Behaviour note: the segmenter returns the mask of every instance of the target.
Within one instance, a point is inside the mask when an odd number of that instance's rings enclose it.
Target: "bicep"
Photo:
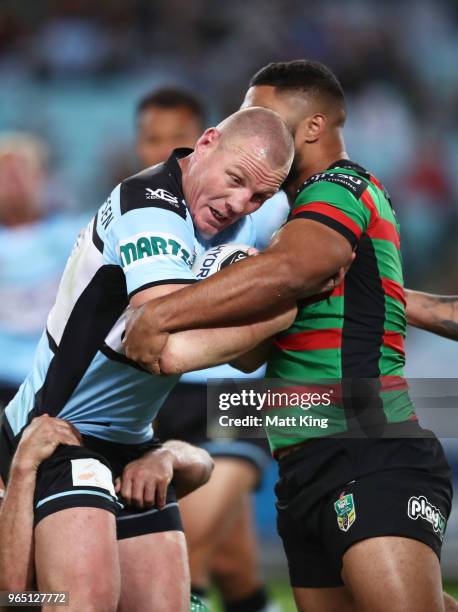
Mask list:
[[[285,270],[295,281],[299,293],[301,285],[310,285],[310,281],[318,283],[336,274],[340,268],[348,265],[351,261],[353,249],[348,239],[337,231],[320,222],[309,219],[297,218],[287,223],[280,231],[270,247],[264,253],[270,253],[283,262]]]

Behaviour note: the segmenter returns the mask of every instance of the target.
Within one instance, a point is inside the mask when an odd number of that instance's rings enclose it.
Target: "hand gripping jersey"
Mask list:
[[[191,150],[175,150],[167,162],[148,169],[122,182],[113,192],[78,238],[66,266],[56,299],[37,349],[32,370],[5,411],[4,426],[12,441],[33,417],[45,413],[71,421],[83,433],[111,441],[138,445],[152,438],[151,422],[179,377],[153,377],[124,356],[122,345],[126,309],[129,299],[137,292],[156,285],[191,283],[195,281],[191,268],[194,257],[217,241],[205,242],[196,237],[191,217],[182,193],[181,172],[177,159],[189,154]],[[221,242],[232,240],[254,245],[255,237],[252,220],[244,218],[220,234]]]
[[[331,293],[300,302],[297,318],[289,329],[277,336],[267,371],[267,377],[303,382],[330,381],[319,388],[326,394],[316,406],[294,407],[273,411],[280,417],[296,417],[290,421],[270,421],[273,427],[267,428],[273,450],[301,442],[308,438],[348,432],[348,404],[342,406],[343,380],[359,387],[352,408],[370,415],[369,424],[403,422],[413,418],[413,408],[403,383],[404,342],[406,323],[399,227],[388,195],[377,179],[358,165],[342,159],[324,172],[313,176],[300,188],[288,222],[303,218],[323,223],[343,235],[356,251],[356,257],[342,284]],[[312,384],[310,391],[318,391]]]

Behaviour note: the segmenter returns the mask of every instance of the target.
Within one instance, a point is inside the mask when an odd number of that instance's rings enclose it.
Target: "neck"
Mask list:
[[[291,184],[287,190],[288,197],[294,199],[299,188],[307,179],[316,174],[327,170],[332,164],[341,159],[349,159],[342,136],[340,135],[330,143],[325,142],[312,153],[304,151],[300,157],[302,162],[298,170],[297,178]]]

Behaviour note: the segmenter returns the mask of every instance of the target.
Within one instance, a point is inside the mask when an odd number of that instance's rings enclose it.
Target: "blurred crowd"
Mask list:
[[[0,407],[6,404],[30,368],[34,350],[55,295],[58,282],[75,237],[117,182],[140,169],[134,146],[138,104],[144,95],[162,86],[179,86],[196,93],[207,109],[206,124],[213,124],[239,107],[250,77],[265,63],[298,58],[318,59],[328,64],[339,76],[348,98],[346,140],[350,157],[375,173],[388,189],[401,223],[406,282],[413,288],[445,293],[458,293],[458,109],[458,3],[454,0],[359,0],[310,2],[306,0],[117,0],[37,0],[32,3],[0,0],[0,237]],[[456,344],[412,329],[408,334],[407,376],[456,376]],[[259,503],[258,518],[270,535],[274,532],[271,497]],[[449,530],[458,550],[458,517],[450,522]]]
[[[133,151],[135,107],[141,95],[161,85],[181,85],[198,94],[209,109],[207,120],[212,123],[238,108],[250,76],[266,62],[306,57],[324,61],[337,73],[347,93],[349,117],[345,133],[350,157],[378,175],[390,192],[401,223],[406,276],[409,286],[440,292],[458,292],[458,174],[454,172],[458,159],[458,4],[452,0],[406,0],[402,2],[367,0],[324,0],[318,4],[300,0],[192,0],[99,0],[38,0],[32,4],[3,0],[0,4],[0,181],[0,233],[11,242],[9,256],[0,260],[0,335],[5,343],[5,321],[17,334],[18,306],[24,298],[17,286],[19,273],[10,269],[22,252],[22,275],[45,281],[51,295],[77,225],[90,216],[117,181],[139,169]],[[36,229],[44,225],[56,228],[43,238]],[[26,263],[35,251],[34,266],[42,265],[39,272]],[[31,293],[27,299],[48,308]]]

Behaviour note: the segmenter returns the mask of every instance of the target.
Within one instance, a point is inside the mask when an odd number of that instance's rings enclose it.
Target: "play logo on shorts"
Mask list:
[[[345,494],[342,492],[338,499],[334,502],[334,507],[337,517],[338,528],[342,531],[347,532],[355,521],[356,519],[356,512],[353,494]]]
[[[74,486],[88,486],[101,488],[106,490],[114,497],[116,497],[112,479],[112,475],[110,470],[98,460],[90,458],[85,459],[79,459],[71,460],[72,468],[72,481]]]
[[[412,496],[408,502],[407,515],[413,520],[420,518],[426,521],[432,525],[434,531],[440,538],[442,540],[445,532],[446,524],[446,520],[440,511],[423,496],[416,497]]]

